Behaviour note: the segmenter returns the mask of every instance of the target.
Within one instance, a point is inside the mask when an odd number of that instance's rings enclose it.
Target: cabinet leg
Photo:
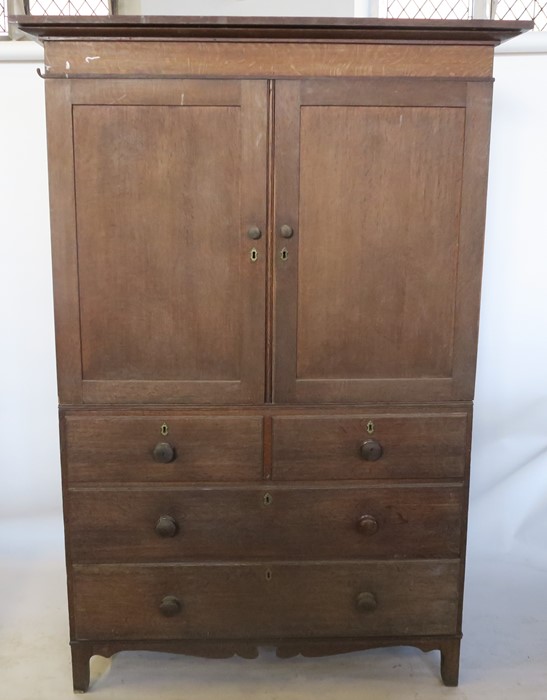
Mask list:
[[[83,693],[87,691],[89,687],[90,677],[90,659],[92,654],[90,647],[86,644],[80,643],[76,643],[71,645],[73,684],[74,692],[78,692]]]
[[[460,640],[458,639],[444,642],[441,648],[441,676],[445,686],[454,687],[458,685],[459,675],[460,651]]]

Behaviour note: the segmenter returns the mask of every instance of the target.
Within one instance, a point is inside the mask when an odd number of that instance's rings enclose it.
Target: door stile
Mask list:
[[[299,179],[300,109],[300,81],[277,81],[275,99],[275,160],[274,181],[275,193],[273,263],[274,278],[273,367],[273,399],[275,403],[290,403],[295,401],[296,377],[298,270]],[[282,226],[288,226],[293,232],[292,238],[284,238],[281,234]]]
[[[264,398],[265,374],[264,358],[266,347],[266,296],[268,261],[267,255],[268,227],[268,81],[242,81],[242,121],[241,204],[241,261],[242,265],[241,284],[241,313],[242,331],[241,354],[241,400],[250,403],[262,403]],[[249,239],[247,232],[251,226],[257,226],[262,234],[259,240]],[[253,247],[257,252],[257,260],[253,261],[251,257]]]

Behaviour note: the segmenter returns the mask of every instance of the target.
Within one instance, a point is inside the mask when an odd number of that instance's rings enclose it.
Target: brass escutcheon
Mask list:
[[[160,429],[161,435],[163,436],[167,436],[169,432],[169,428],[167,424],[165,423],[163,423]]]
[[[375,429],[375,428],[374,424],[372,420],[369,420],[366,427],[368,435],[369,434],[373,434]]]
[[[252,262],[256,262],[258,259],[258,252],[256,248],[251,249],[250,258]]]
[[[268,506],[272,504],[273,500],[273,499],[270,493],[266,493],[263,498],[263,502],[265,506]]]

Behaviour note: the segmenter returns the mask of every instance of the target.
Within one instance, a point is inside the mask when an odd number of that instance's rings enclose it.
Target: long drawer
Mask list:
[[[64,436],[68,483],[100,482],[176,482],[199,481],[245,481],[261,479],[263,470],[263,420],[261,416],[230,417],[226,416],[171,417],[166,420],[156,417],[115,416],[93,417],[70,415],[64,418]]]
[[[70,542],[73,562],[175,562],[183,559],[294,558],[409,558],[458,557],[460,552],[462,500],[462,488],[455,484],[411,486],[343,486],[334,488],[322,486],[295,487],[269,484],[262,487],[189,487],[70,489],[68,496],[68,515],[71,523]]]
[[[273,421],[273,479],[282,480],[441,478],[463,478],[468,451],[467,430],[467,413],[448,414],[384,414],[374,413],[359,415],[275,417]]]
[[[121,566],[74,566],[72,582],[75,638],[80,639],[171,639],[308,637],[317,636],[360,637],[372,635],[438,635],[456,633],[457,621],[460,563],[456,561],[392,562],[356,563],[340,561],[333,563],[284,563],[223,565]]]

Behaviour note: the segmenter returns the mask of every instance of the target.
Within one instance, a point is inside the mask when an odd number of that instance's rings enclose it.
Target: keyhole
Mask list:
[[[272,496],[268,493],[266,493],[263,498],[263,502],[265,506],[268,506],[272,504],[273,500]]]
[[[167,424],[165,422],[161,427],[160,431],[162,436],[164,436],[168,435],[169,429]]]
[[[375,427],[373,422],[371,421],[370,420],[367,424],[367,433],[370,434],[374,433],[374,431]]]
[[[271,570],[268,569],[266,572],[266,579],[267,581],[271,581],[272,577],[272,573]]]
[[[280,258],[281,256],[281,260],[286,261],[288,258],[288,252],[287,248],[283,248],[281,251]]]
[[[256,262],[258,258],[258,252],[256,248],[251,249],[250,258],[252,262]]]

